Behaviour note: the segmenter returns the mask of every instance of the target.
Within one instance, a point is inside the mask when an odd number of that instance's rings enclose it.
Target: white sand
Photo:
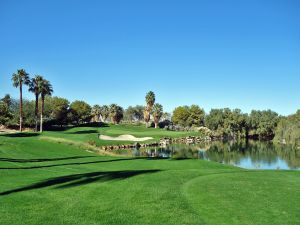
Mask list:
[[[100,135],[99,137],[101,140],[105,140],[120,141],[137,141],[135,142],[141,141],[145,141],[153,139],[152,137],[147,137],[139,138],[135,137],[132,135],[121,135],[118,137],[113,137],[104,135]]]

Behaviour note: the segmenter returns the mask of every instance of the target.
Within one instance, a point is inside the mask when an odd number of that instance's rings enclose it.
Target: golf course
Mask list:
[[[0,225],[300,225],[300,28],[300,0],[203,1],[199,0],[103,1],[74,1],[0,0],[0,171]]]
[[[138,137],[152,137],[155,141],[162,137],[178,137],[184,135],[189,135],[193,133],[159,130],[142,126],[124,125],[111,125],[106,127],[76,127],[67,129],[63,131],[48,131],[41,134],[30,132],[4,134],[0,135],[0,224],[28,225],[35,224],[172,224],[205,224],[209,225],[222,224],[234,225],[239,224],[251,225],[256,224],[291,225],[300,224],[299,202],[300,198],[300,171],[260,170],[247,170],[214,162],[192,159],[137,158],[114,155],[95,153],[87,150],[89,141],[94,140],[96,145],[113,144],[114,141],[98,140],[98,133],[113,136],[129,134]]]

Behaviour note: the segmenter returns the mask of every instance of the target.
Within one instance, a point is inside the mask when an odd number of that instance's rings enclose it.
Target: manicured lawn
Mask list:
[[[128,144],[133,142],[121,141],[107,141],[99,140],[98,137],[99,134],[111,136],[116,137],[120,135],[129,134],[138,137],[152,137],[153,139],[146,142],[151,142],[158,141],[162,137],[180,137],[192,135],[198,135],[198,132],[187,132],[169,131],[161,129],[147,128],[143,125],[110,125],[106,127],[79,127],[71,128],[61,132],[47,132],[43,133],[42,137],[59,138],[63,138],[68,140],[88,142],[89,141],[95,141],[98,146],[120,144]]]
[[[286,224],[295,225],[300,224],[300,171],[251,171],[200,160],[144,159],[137,159],[120,157],[100,156],[77,147],[63,143],[58,143],[27,134],[22,137],[10,137],[0,136],[0,225],[12,224],[16,225],[47,224],[55,225],[66,224],[74,225],[79,224],[184,224],[205,224],[209,225],[224,224],[232,225],[239,224],[282,225]],[[127,131],[136,136],[152,136],[156,138],[172,134],[159,130],[121,126],[117,128],[75,128],[62,132],[46,132],[43,137],[59,137],[77,141],[85,141],[97,134],[93,132],[86,132],[91,130],[110,135],[119,135]],[[181,134],[174,132],[174,136]]]

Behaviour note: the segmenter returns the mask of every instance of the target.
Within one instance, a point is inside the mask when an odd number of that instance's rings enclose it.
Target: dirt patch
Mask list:
[[[9,134],[18,132],[18,131],[13,129],[9,129],[3,126],[0,126],[0,134]]]

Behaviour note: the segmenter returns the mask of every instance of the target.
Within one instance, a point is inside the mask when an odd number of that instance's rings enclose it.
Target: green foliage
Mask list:
[[[44,113],[45,121],[49,122],[52,124],[58,125],[62,125],[67,124],[67,117],[69,108],[69,104],[70,104],[68,100],[63,98],[57,97],[46,97],[45,100],[45,108]]]
[[[134,121],[142,121],[143,119],[143,114],[145,107],[140,105],[135,105],[137,106],[130,106],[125,110],[124,115],[124,119],[127,121],[133,122]]]
[[[0,125],[8,125],[10,120],[11,120],[13,116],[10,109],[12,101],[11,97],[7,93],[0,101]]]
[[[122,107],[117,105],[118,104],[111,104],[109,109],[110,113],[111,121],[115,124],[119,124],[122,119],[123,119],[124,115],[124,111]]]
[[[9,121],[12,117],[12,115],[9,110],[9,109],[5,103],[1,101],[0,102],[0,125],[7,125]]]
[[[180,106],[176,108],[175,109],[173,112],[172,118],[172,122],[178,125],[184,126],[188,126],[187,121],[190,114],[189,113],[189,107],[187,106]]]
[[[205,115],[205,111],[198,106],[196,105],[191,105],[190,107],[188,106],[180,106],[176,108],[175,109],[173,112],[172,120],[174,123],[174,124],[186,127],[195,126],[203,126],[204,124]]]
[[[69,118],[72,123],[81,124],[79,123],[89,122],[89,121],[91,118],[91,106],[85,102],[83,101],[78,101],[78,100],[71,103],[69,113]]]
[[[243,114],[240,109],[238,109],[230,110],[229,108],[226,108],[222,109],[212,109],[209,114],[210,115],[207,115],[205,120],[206,124],[207,127],[213,131],[214,131],[214,136],[218,137],[227,138],[237,138],[246,137],[247,126],[246,125],[247,118],[247,114]]]
[[[205,113],[204,109],[201,108],[197,105],[191,105],[189,108],[189,116],[187,122],[189,125],[190,126],[202,126],[204,125]]]
[[[214,131],[214,135],[218,137],[229,138],[235,138],[248,137],[256,139],[272,139],[278,122],[278,114],[270,110],[261,111],[253,110],[250,115],[242,113],[240,109],[230,110],[228,107],[223,109],[212,109],[210,113],[206,117],[205,123],[208,128]]]
[[[22,112],[23,116],[23,125],[27,127],[33,127],[35,124],[35,101],[23,100],[23,108]],[[16,100],[13,100],[10,109],[12,114],[12,118],[8,123],[9,126],[13,126],[18,125],[19,121],[20,113],[19,108],[20,106],[20,102]]]
[[[282,143],[285,143],[300,146],[300,110],[298,110],[296,114],[286,117],[281,118],[278,124],[276,131],[275,141]]]
[[[7,94],[1,99],[1,103],[2,101],[6,106],[8,108],[11,106],[12,102],[11,96],[8,94]]]
[[[254,110],[250,113],[248,121],[249,131],[249,136],[254,137],[261,138],[259,139],[265,138],[273,139],[271,138],[273,138],[275,134],[275,130],[279,121],[279,118],[277,113],[270,110],[258,111],[260,110]]]

